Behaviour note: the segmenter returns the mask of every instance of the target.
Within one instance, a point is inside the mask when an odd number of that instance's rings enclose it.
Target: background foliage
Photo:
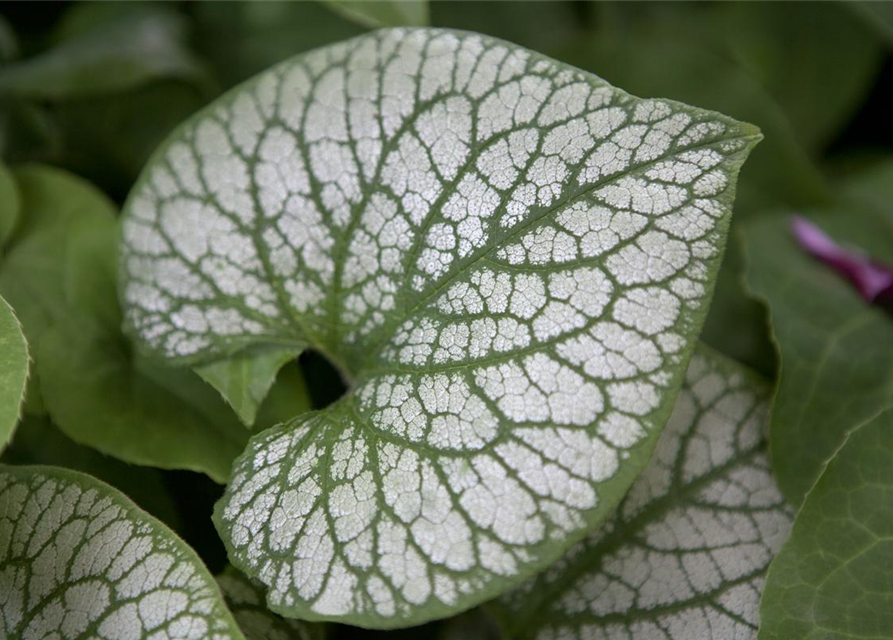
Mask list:
[[[765,137],[741,174],[729,248],[702,339],[777,382],[769,437],[774,471],[787,500],[804,513],[779,561],[784,579],[763,618],[787,617],[801,622],[772,637],[808,637],[810,626],[797,612],[854,590],[842,580],[815,597],[807,588],[836,567],[810,568],[806,559],[838,536],[810,535],[821,522],[851,518],[852,527],[882,537],[891,529],[891,477],[884,470],[889,451],[889,410],[893,404],[890,357],[893,335],[888,311],[864,302],[845,281],[800,251],[787,232],[791,213],[809,215],[838,240],[893,265],[893,14],[889,4],[848,2],[793,3],[445,2],[399,6],[353,2],[8,3],[0,7],[0,260],[0,293],[13,307],[29,342],[32,367],[23,419],[1,461],[18,464],[53,464],[86,471],[117,487],[185,538],[216,575],[224,569],[225,555],[209,518],[233,457],[241,451],[248,434],[233,411],[194,373],[142,360],[122,336],[114,280],[116,213],[150,153],[175,125],[237,83],[291,55],[356,35],[382,24],[422,24],[471,30],[503,38],[589,71],[634,94],[677,99],[759,125]],[[262,429],[309,406],[322,407],[342,392],[339,376],[320,358],[308,353],[280,373],[264,403],[244,410]],[[474,612],[429,626],[444,637],[489,636],[497,632],[484,613]],[[170,437],[186,438],[201,461],[183,472],[165,442]],[[864,616],[889,604],[890,583],[873,573],[865,590],[882,593]],[[839,515],[834,493],[849,492],[859,512]],[[840,638],[866,631],[849,618],[833,625]],[[187,416],[185,432],[170,433],[171,415]],[[859,551],[859,541],[849,536],[843,564]],[[145,436],[137,443],[123,427],[138,424]],[[893,629],[888,619],[875,622],[882,636]],[[353,635],[356,630],[332,628],[333,637]],[[872,515],[871,505],[886,504],[886,514]],[[212,428],[214,447],[201,446]]]

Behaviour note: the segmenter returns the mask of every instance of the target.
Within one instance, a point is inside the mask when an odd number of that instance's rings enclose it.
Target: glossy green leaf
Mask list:
[[[0,452],[10,440],[19,419],[24,398],[29,368],[28,346],[14,311],[4,299],[0,296]]]
[[[780,378],[772,416],[770,443],[774,468],[781,489],[792,504],[799,505],[821,473],[824,464],[842,444],[847,432],[893,404],[893,372],[887,354],[893,350],[893,324],[884,308],[866,303],[846,280],[822,263],[810,257],[794,242],[789,229],[790,217],[776,214],[746,226],[747,284],[768,306],[780,360]],[[889,183],[863,177],[876,185],[851,186],[863,195],[853,195],[835,207],[810,218],[839,243],[855,247],[884,262],[893,264],[893,199],[883,199],[883,189],[890,190]],[[892,166],[878,170],[893,176]]]
[[[229,608],[247,640],[321,640],[326,637],[324,625],[283,618],[269,610],[265,605],[264,590],[257,584],[252,582],[232,567],[228,565],[221,574],[217,576],[217,580]]]
[[[886,410],[852,432],[809,493],[798,515],[790,538],[770,567],[760,610],[761,616],[760,640],[880,640],[893,637],[893,411]]]
[[[0,472],[0,595],[0,636],[7,638],[58,638],[64,640],[166,638],[173,640],[245,640],[224,603],[217,585],[196,554],[164,525],[138,508],[117,490],[86,475],[53,467],[1,467]]]
[[[512,45],[473,34],[433,30],[385,30],[284,62],[209,107],[172,136],[153,159],[128,200],[123,229],[122,292],[129,329],[151,353],[191,365],[230,355],[250,345],[311,346],[326,355],[350,383],[349,394],[330,407],[258,434],[235,464],[231,483],[215,516],[234,565],[266,585],[273,610],[309,619],[335,619],[376,627],[407,625],[457,612],[509,588],[554,559],[613,508],[647,460],[670,409],[701,323],[725,240],[736,174],[760,132],[718,114],[663,100],[639,100],[592,76]]]
[[[129,89],[160,78],[178,77],[207,83],[202,66],[185,46],[186,28],[182,16],[162,6],[125,3],[95,6],[88,4],[74,7],[68,25],[64,25],[61,40],[48,50],[35,56],[0,68],[0,92],[23,97],[46,99],[64,99]]]
[[[657,445],[653,459],[631,489],[614,516],[544,573],[492,604],[510,638],[585,640],[659,638],[663,640],[748,640],[756,637],[759,600],[766,568],[790,531],[792,516],[771,475],[763,441],[768,419],[768,385],[738,364],[705,349],[693,357],[673,413]]]
[[[429,0],[324,0],[325,4],[334,11],[363,26],[371,28],[408,26],[413,27],[421,27],[430,25]]]
[[[301,353],[298,349],[262,348],[245,350],[228,359],[196,367],[195,371],[207,382],[217,389],[234,410],[245,425],[253,427],[258,409],[272,386],[280,369],[288,362],[295,359]]]

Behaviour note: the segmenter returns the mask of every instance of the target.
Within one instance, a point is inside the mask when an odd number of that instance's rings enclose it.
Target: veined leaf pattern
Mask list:
[[[327,409],[257,435],[239,460],[215,518],[235,565],[267,586],[270,607],[288,615],[382,627],[407,625],[455,612],[504,591],[553,560],[610,511],[647,461],[658,432],[665,422],[701,323],[725,239],[737,172],[760,133],[749,125],[670,101],[636,99],[593,76],[504,42],[466,32],[391,28],[289,60],[242,86],[184,125],[155,156],[129,199],[123,231],[122,291],[130,327],[146,348],[175,361],[194,363],[232,354],[247,345],[311,346],[324,352],[352,383],[349,395]]]
[[[118,491],[85,474],[57,468],[0,466],[0,637],[24,640],[245,640],[224,604],[218,587],[196,554],[170,530],[134,505]]]
[[[502,598],[494,607],[513,636],[545,640],[744,640],[756,638],[760,600],[767,567],[789,534],[793,518],[771,474],[763,440],[768,424],[768,386],[735,363],[705,350],[693,356],[672,416],[657,444],[653,460],[637,480],[614,516],[543,574]]]

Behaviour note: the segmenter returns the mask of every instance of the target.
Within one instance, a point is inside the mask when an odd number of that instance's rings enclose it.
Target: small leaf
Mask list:
[[[12,307],[0,296],[0,453],[10,440],[20,416],[28,377],[29,365],[28,346]]]
[[[791,536],[770,567],[760,610],[762,622],[759,635],[760,640],[843,639],[879,639],[893,637],[893,410],[886,410],[852,432],[808,494],[795,522]]]
[[[340,14],[366,27],[370,28],[408,26],[422,27],[430,25],[430,14],[428,0],[325,0],[325,5]]]
[[[147,638],[240,640],[244,638],[222,601],[219,589],[197,555],[161,523],[142,511],[118,491],[86,475],[53,467],[1,467],[0,472],[0,594],[0,636],[11,638],[64,638],[68,640]]]
[[[705,349],[693,357],[673,413],[656,447],[654,458],[630,490],[614,516],[543,574],[493,604],[511,638],[555,638],[585,640],[648,638],[667,640],[743,640],[756,637],[760,594],[766,567],[789,533],[792,517],[771,475],[763,440],[768,417],[768,385],[739,365]]]
[[[893,324],[888,313],[877,305],[868,304],[853,286],[833,270],[804,252],[791,235],[787,215],[769,215],[743,227],[747,257],[747,286],[769,307],[774,340],[779,350],[780,376],[771,419],[770,439],[773,467],[781,490],[791,504],[798,506],[820,475],[827,460],[839,449],[847,433],[883,410],[893,406],[893,374],[887,354],[893,353]],[[893,253],[889,221],[893,212],[892,199],[881,197],[891,182],[875,184],[874,199],[863,192],[858,200],[849,198],[833,208],[808,215],[810,220],[841,245],[858,247],[881,263],[893,264]]]
[[[283,62],[225,97],[184,125],[158,152],[130,196],[124,214],[120,285],[129,329],[150,352],[176,363],[201,364],[255,345],[310,346],[327,356],[351,386],[347,395],[329,407],[258,434],[235,464],[232,481],[215,514],[234,566],[265,583],[271,608],[288,616],[351,622],[370,627],[403,626],[454,613],[506,590],[557,557],[577,538],[611,511],[647,460],[670,409],[702,321],[724,244],[737,172],[760,133],[723,116],[672,102],[636,99],[597,78],[502,41],[460,32],[392,28]]]
[[[288,362],[295,359],[301,352],[297,349],[262,348],[245,350],[225,360],[214,362],[196,367],[195,372],[220,392],[246,426],[253,426],[258,408],[268,393],[276,378],[278,371]]]
[[[206,83],[205,71],[185,46],[185,25],[182,17],[165,7],[125,4],[98,8],[83,4],[74,8],[68,21],[77,21],[77,28],[70,28],[59,43],[47,51],[30,58],[0,68],[0,92],[23,97],[46,99],[66,99],[129,89],[161,78],[178,77]]]
[[[221,574],[217,576],[217,580],[229,608],[247,640],[321,640],[326,637],[324,625],[283,618],[272,612],[265,606],[263,589],[230,566],[227,566]]]

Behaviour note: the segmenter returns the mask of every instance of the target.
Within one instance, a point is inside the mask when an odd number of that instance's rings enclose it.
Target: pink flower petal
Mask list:
[[[791,224],[791,230],[798,244],[808,253],[826,264],[848,279],[866,301],[873,302],[880,298],[893,298],[893,267],[871,259],[863,254],[843,248],[818,227],[803,217],[795,216]]]

